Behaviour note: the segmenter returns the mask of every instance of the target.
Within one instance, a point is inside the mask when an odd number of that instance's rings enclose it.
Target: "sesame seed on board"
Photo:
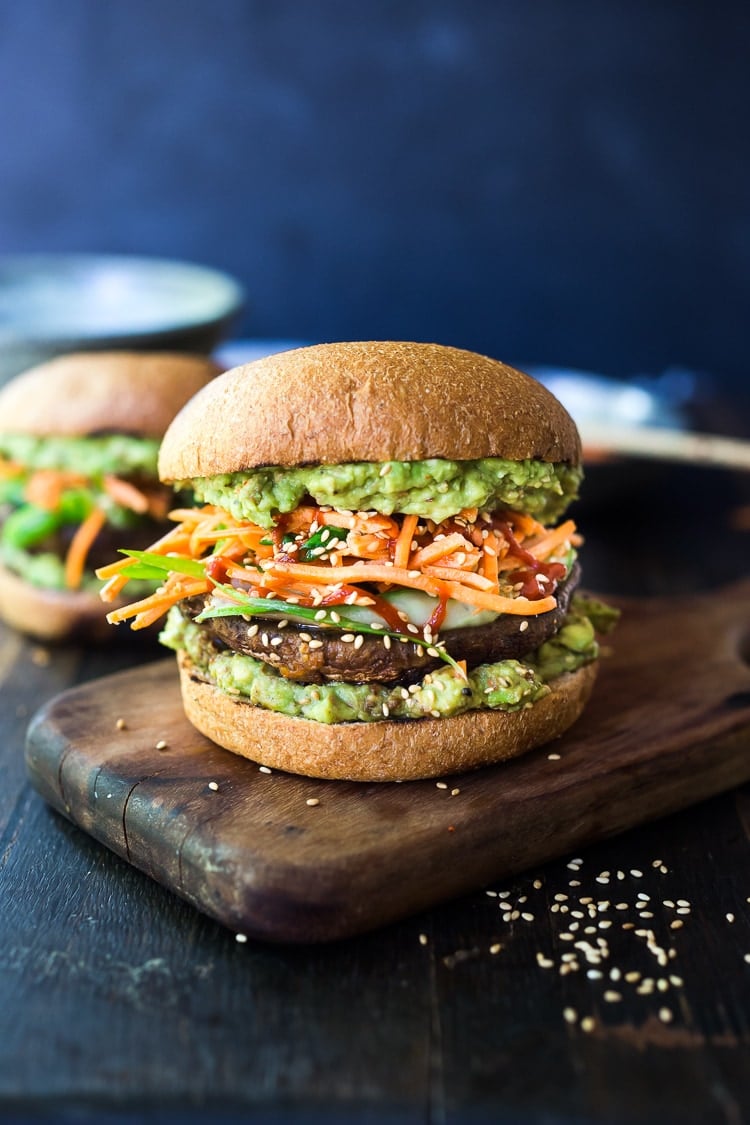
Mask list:
[[[568,979],[561,1018],[575,1031],[589,1032],[624,1021],[631,1025],[657,1019],[666,1029],[678,1023],[685,1003],[678,996],[692,981],[681,962],[683,935],[676,932],[691,925],[691,914],[701,914],[701,925],[723,926],[728,934],[746,917],[750,897],[745,894],[709,917],[687,896],[680,897],[680,872],[659,860],[611,870],[586,869],[583,858],[566,860],[566,869],[581,878],[568,880],[566,893],[553,886],[560,873],[546,869],[544,877],[520,877],[509,886],[485,888],[484,895],[488,919],[497,919],[508,931],[502,941],[504,951],[516,940],[524,951],[531,946],[535,969]],[[738,963],[750,964],[748,945],[734,952]],[[617,887],[617,900],[603,897],[610,893],[608,885]],[[650,869],[647,892],[643,890],[646,867]],[[594,924],[583,927],[587,917]]]

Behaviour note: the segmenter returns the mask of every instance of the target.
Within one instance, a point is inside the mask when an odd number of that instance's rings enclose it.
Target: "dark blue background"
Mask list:
[[[223,267],[242,279],[249,297],[244,334],[309,339],[401,337],[456,343],[522,363],[556,363],[619,374],[661,370],[676,363],[707,371],[739,384],[745,378],[750,284],[750,11],[747,4],[678,0],[417,0],[379,3],[333,0],[6,0],[0,4],[0,250],[121,251],[187,258]]]

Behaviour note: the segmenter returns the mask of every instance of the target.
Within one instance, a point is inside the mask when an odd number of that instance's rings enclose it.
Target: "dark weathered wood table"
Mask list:
[[[0,629],[0,1120],[312,1123],[574,1122],[739,1123],[750,1118],[750,785],[365,936],[327,945],[293,947],[244,941],[181,901],[50,810],[26,780],[23,758],[25,727],[36,708],[67,687],[164,654],[116,639],[104,650],[46,649]],[[750,486],[727,472],[631,463],[593,467],[577,516],[588,540],[583,558],[588,587],[634,595],[717,591],[750,570]],[[750,660],[750,621],[744,655]]]

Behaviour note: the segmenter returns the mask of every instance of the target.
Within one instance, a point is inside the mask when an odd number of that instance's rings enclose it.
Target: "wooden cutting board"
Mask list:
[[[626,602],[587,712],[571,731],[555,743],[509,763],[437,782],[370,784],[317,781],[279,773],[265,774],[255,765],[217,747],[190,727],[183,715],[173,659],[111,676],[62,693],[35,716],[28,733],[27,766],[33,784],[51,805],[112,850],[226,926],[261,939],[296,942],[337,939],[370,929],[683,807],[750,780],[750,580],[729,589],[688,598]]]

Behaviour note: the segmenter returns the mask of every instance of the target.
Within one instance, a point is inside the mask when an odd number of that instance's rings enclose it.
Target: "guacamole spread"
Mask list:
[[[0,453],[11,461],[31,469],[46,469],[69,470],[88,477],[111,473],[122,476],[140,475],[156,478],[159,440],[122,434],[83,437],[41,436],[16,433],[0,434]]]
[[[574,605],[557,635],[523,660],[508,659],[474,668],[466,680],[450,665],[429,673],[410,689],[374,683],[356,684],[341,682],[307,684],[287,679],[269,665],[250,656],[216,647],[203,629],[184,618],[177,607],[172,607],[159,640],[171,649],[184,650],[204,677],[227,693],[269,710],[326,723],[381,720],[385,717],[404,719],[451,716],[465,711],[486,708],[513,712],[532,705],[549,692],[548,680],[595,660],[599,651],[592,621]]]
[[[380,463],[366,462],[286,468],[268,467],[245,473],[227,474],[183,482],[194,489],[197,499],[222,507],[237,518],[250,520],[264,527],[272,527],[275,514],[293,511],[309,495],[319,504],[354,511],[373,509],[384,514],[413,514],[439,522],[467,508],[493,509],[506,508],[526,512],[543,522],[554,521],[576,496],[582,474],[580,469],[567,464],[528,460],[518,462],[495,458],[464,461],[433,459],[412,462],[390,461]]]

